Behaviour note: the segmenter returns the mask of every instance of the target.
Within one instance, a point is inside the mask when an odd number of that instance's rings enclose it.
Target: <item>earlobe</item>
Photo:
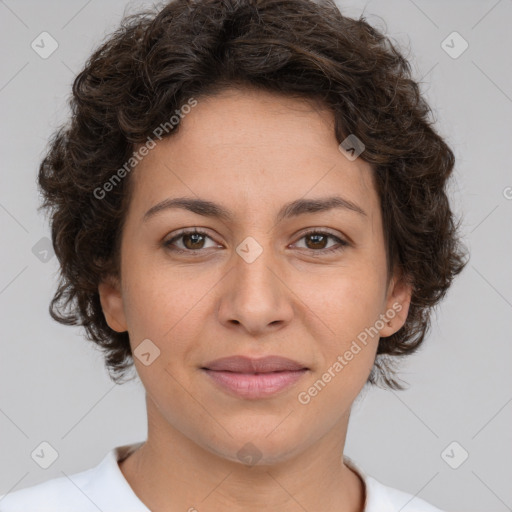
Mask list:
[[[386,303],[386,310],[383,319],[385,325],[380,331],[380,337],[386,337],[390,336],[399,330],[405,323],[408,315],[412,294],[412,284],[405,279],[400,277],[394,277],[391,282],[389,288]]]
[[[102,281],[99,285],[98,288],[102,309],[106,320],[110,328],[117,332],[123,332],[127,331],[126,320],[123,305],[123,301],[118,280],[113,278]]]

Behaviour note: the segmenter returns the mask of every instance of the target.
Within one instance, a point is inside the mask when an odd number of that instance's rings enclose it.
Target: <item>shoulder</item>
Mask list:
[[[98,508],[87,497],[85,493],[94,474],[94,469],[90,469],[73,475],[54,478],[42,483],[25,488],[0,496],[0,512],[24,512],[30,510],[40,512],[65,512],[72,504],[74,512],[97,512]]]
[[[119,446],[111,450],[98,465],[84,471],[51,479],[45,482],[5,494],[0,496],[0,512],[97,512],[101,510],[112,512],[150,512],[137,497],[122,474],[117,462],[133,450],[137,449],[142,443]]]
[[[345,455],[343,458],[345,464],[355,472],[361,479],[364,482],[366,498],[364,508],[364,512],[443,512],[443,511],[418,497],[395,488],[385,485],[365,472],[362,467],[349,457]]]
[[[411,494],[392,487],[386,486],[371,476],[366,476],[367,496],[367,502],[365,512],[396,512],[443,512],[443,511],[422,499]],[[384,502],[387,508],[383,509]]]

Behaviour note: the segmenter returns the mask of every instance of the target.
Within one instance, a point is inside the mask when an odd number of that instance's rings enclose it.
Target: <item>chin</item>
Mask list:
[[[222,446],[209,444],[208,448],[210,452],[227,460],[248,466],[274,465],[289,460],[300,450],[299,443],[294,441],[294,438],[285,432],[282,433],[272,432],[272,428],[258,433],[233,436],[233,438],[228,438]]]

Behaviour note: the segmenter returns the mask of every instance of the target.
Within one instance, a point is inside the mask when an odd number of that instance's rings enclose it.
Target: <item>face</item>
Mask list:
[[[360,158],[351,161],[341,152],[334,135],[334,119],[331,113],[310,102],[249,90],[227,90],[213,98],[198,98],[198,104],[183,118],[178,132],[158,142],[132,173],[133,193],[122,235],[120,280],[99,285],[104,314],[113,330],[128,331],[133,352],[147,354],[133,359],[154,414],[152,418],[163,430],[178,431],[198,445],[229,460],[237,460],[239,450],[250,441],[265,462],[283,460],[308,448],[347,422],[350,407],[366,381],[374,362],[379,336],[390,336],[405,323],[411,290],[393,277],[387,286],[385,247],[379,199],[372,182],[370,166]],[[291,359],[307,370],[293,373],[287,385],[270,394],[253,394],[244,387],[238,394],[221,386],[205,368],[212,360],[239,355],[255,358],[275,355]],[[208,201],[218,208],[188,208],[170,205],[168,201],[177,198]]]

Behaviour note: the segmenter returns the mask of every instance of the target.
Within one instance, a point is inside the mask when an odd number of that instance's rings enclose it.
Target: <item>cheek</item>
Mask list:
[[[149,366],[145,366],[134,358],[141,380],[148,379],[147,386],[160,386],[162,382],[172,380],[167,372],[171,373],[181,382],[185,382],[190,376],[187,372],[197,364],[198,353],[209,349],[200,345],[205,339],[205,326],[215,313],[208,291],[212,289],[222,276],[210,271],[203,274],[184,269],[172,268],[161,261],[155,262],[155,258],[146,258],[142,255],[134,255],[125,265],[125,279],[123,287],[126,319],[131,345],[136,357],[138,352],[137,348],[142,341],[148,339],[157,347],[158,358]]]
[[[304,402],[310,400],[315,402],[314,408],[330,407],[343,411],[355,398],[365,383],[374,363],[379,339],[376,323],[382,310],[385,282],[385,277],[377,265],[365,264],[361,261],[359,265],[348,266],[337,273],[335,278],[326,280],[314,296],[310,296],[313,311],[318,311],[324,324],[328,326],[323,336],[316,336],[316,348],[321,354],[319,358],[321,363],[315,376],[310,383],[314,388],[305,389]]]
[[[328,416],[333,423],[338,420],[340,415],[348,409],[366,382],[375,360],[379,337],[375,325],[381,311],[384,279],[378,273],[367,270],[360,273],[352,268],[350,274],[342,275],[338,279],[330,281],[328,288],[309,298],[313,303],[316,299],[315,311],[319,311],[324,324],[328,326],[323,336],[315,336],[316,348],[319,354],[319,365],[307,384],[301,388],[297,399],[299,404],[310,417],[325,416],[325,411],[331,411]]]
[[[127,258],[123,270],[123,299],[128,329],[135,345],[138,338],[142,339],[147,338],[157,340],[161,340],[180,327],[182,322],[187,322],[187,316],[194,306],[200,299],[199,290],[191,285],[190,280],[183,279],[181,272],[175,270],[171,272],[160,265],[156,265],[154,261],[141,255],[133,254],[132,258]]]
[[[345,341],[356,336],[360,332],[374,323],[378,318],[382,308],[385,294],[385,276],[373,265],[360,265],[340,269],[336,276],[331,276],[317,292],[312,300],[316,302],[315,309],[336,334],[335,339]]]

